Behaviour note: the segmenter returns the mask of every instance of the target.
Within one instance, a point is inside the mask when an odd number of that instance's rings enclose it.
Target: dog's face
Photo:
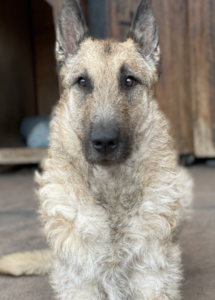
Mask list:
[[[66,98],[71,116],[77,124],[76,131],[79,136],[83,152],[87,161],[104,165],[122,162],[128,158],[136,146],[135,132],[144,120],[144,116],[147,112],[149,96],[157,79],[157,67],[159,63],[159,52],[156,25],[153,14],[148,1],[142,1],[132,25],[129,39],[124,43],[119,43],[112,41],[98,41],[88,37],[85,23],[79,7],[74,0],[68,0],[64,6],[60,16],[58,27],[57,57],[62,66],[61,74],[62,84],[66,91]]]

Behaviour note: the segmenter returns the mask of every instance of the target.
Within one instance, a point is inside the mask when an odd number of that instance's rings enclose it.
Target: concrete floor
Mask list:
[[[194,212],[192,220],[182,233],[181,238],[181,243],[183,250],[183,261],[185,276],[182,288],[183,299],[190,300],[215,300],[215,168],[202,166],[194,166],[190,170],[195,180],[195,197]],[[0,255],[8,254],[12,252],[46,248],[46,242],[44,237],[42,236],[40,224],[37,218],[36,210],[38,204],[33,194],[34,185],[32,172],[24,174],[20,173],[13,174],[0,175]],[[15,300],[19,299],[26,300],[43,300],[41,299],[49,300],[54,299],[47,277],[27,277],[15,278],[7,276],[0,276],[0,300]]]

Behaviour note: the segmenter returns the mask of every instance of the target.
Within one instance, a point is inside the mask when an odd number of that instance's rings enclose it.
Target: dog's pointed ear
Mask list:
[[[142,53],[146,59],[152,60],[156,60],[159,59],[156,54],[159,56],[158,34],[158,30],[157,25],[153,11],[151,5],[151,1],[149,0],[142,0],[139,6],[135,16],[132,23],[130,30],[129,37],[133,39],[138,45]],[[153,62],[156,63],[155,61]]]
[[[57,31],[56,54],[57,60],[59,63],[63,63],[69,55],[75,55],[80,45],[80,43],[88,37],[88,29],[85,21],[80,7],[78,3],[74,0],[67,0],[63,5],[61,10],[58,16]]]

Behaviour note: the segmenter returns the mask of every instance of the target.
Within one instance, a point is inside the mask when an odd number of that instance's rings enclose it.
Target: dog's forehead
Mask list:
[[[133,69],[133,71],[138,71],[140,64],[140,56],[133,41],[130,39],[123,43],[118,42],[110,40],[103,40],[103,41],[88,39],[81,45],[80,54],[79,66],[84,68],[93,75],[99,72],[108,73],[105,71],[111,71],[111,73],[118,73],[120,69],[123,65],[127,65]]]

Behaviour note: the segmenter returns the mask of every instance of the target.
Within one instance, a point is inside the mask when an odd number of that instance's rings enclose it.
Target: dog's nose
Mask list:
[[[119,143],[119,133],[116,131],[112,129],[113,130],[104,130],[106,131],[99,130],[93,131],[91,134],[91,139],[94,147],[96,151],[102,154],[107,155],[113,152],[117,147]]]

